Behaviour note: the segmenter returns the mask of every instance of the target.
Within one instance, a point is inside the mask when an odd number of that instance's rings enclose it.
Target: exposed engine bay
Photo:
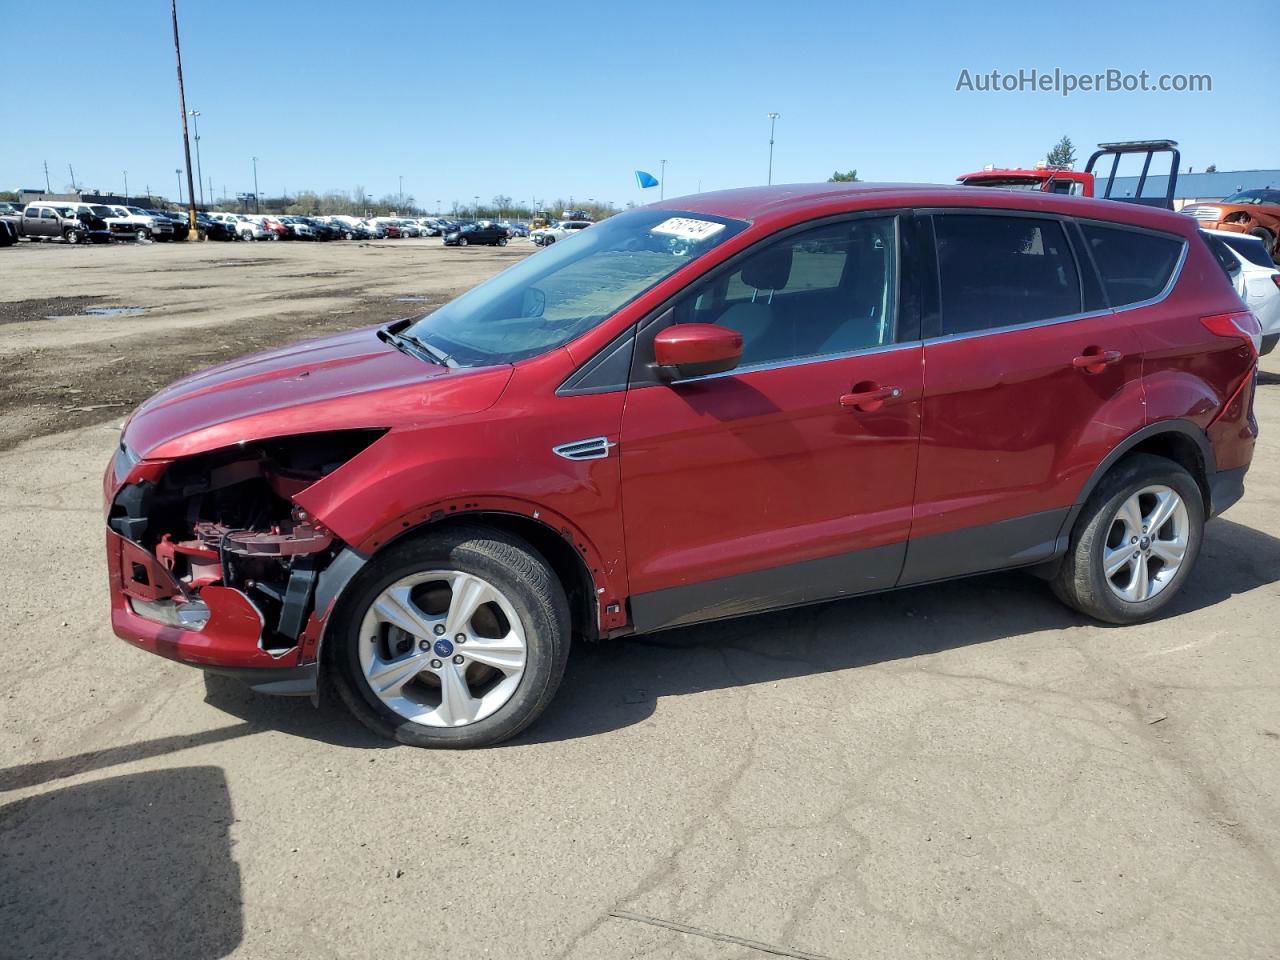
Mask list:
[[[234,588],[245,596],[262,617],[261,649],[278,654],[296,647],[311,615],[317,578],[345,546],[327,528],[292,501],[294,496],[341,466],[376,440],[384,431],[360,430],[297,436],[279,440],[249,443],[173,462],[155,482],[143,481],[121,487],[111,506],[107,524],[126,541],[121,548],[123,587],[138,614],[187,629],[201,629],[209,611],[198,599],[202,589],[213,586]]]

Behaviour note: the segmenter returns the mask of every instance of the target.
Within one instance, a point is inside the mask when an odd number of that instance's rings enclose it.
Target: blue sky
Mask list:
[[[823,180],[835,169],[857,168],[862,179],[943,183],[989,162],[1030,167],[1065,132],[1075,141],[1081,164],[1096,141],[1169,137],[1181,141],[1184,169],[1280,167],[1280,131],[1273,102],[1280,66],[1260,37],[1275,30],[1275,0],[1239,0],[1227,6],[1185,0],[1054,6],[734,0],[508,3],[179,0],[188,108],[199,109],[203,169],[218,193],[253,190],[250,156],[257,156],[261,191],[363,187],[376,196],[403,190],[428,207],[505,194],[517,199],[567,197],[646,202],[658,193],[635,188],[633,169],[658,170],[667,159],[667,196],[765,182],[770,111],[778,111],[774,182]],[[0,189],[43,185],[46,159],[54,190],[68,183],[68,161],[86,187],[120,190],[126,169],[131,189],[174,195],[182,156],[168,0],[0,0],[7,36],[1,114]],[[1107,70],[1212,74],[1211,93],[967,93],[954,90],[960,73],[1056,68],[1081,74]]]

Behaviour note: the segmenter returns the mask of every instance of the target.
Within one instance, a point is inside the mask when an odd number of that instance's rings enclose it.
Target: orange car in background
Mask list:
[[[1277,239],[1280,235],[1280,189],[1267,188],[1239,191],[1221,201],[1191,204],[1180,211],[1197,219],[1203,228],[1224,230],[1247,234],[1258,237],[1274,260],[1280,252],[1277,248]]]

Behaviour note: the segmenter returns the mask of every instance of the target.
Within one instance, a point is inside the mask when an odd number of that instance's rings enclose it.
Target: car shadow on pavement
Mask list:
[[[561,689],[544,716],[511,744],[520,745],[585,737],[642,722],[655,711],[658,699],[856,668],[1045,631],[1087,626],[1111,630],[1063,606],[1053,596],[1046,583],[1024,572],[1012,571],[685,628],[576,648]],[[1223,518],[1208,524],[1202,554],[1183,591],[1161,615],[1170,618],[1217,605],[1231,597],[1280,580],[1280,539]]]
[[[65,787],[0,807],[0,956],[18,958],[97,958],[183,957],[187,960],[212,960],[228,955],[241,943],[243,932],[240,871],[232,856],[230,830],[234,817],[224,772],[218,767],[194,766],[137,773]]]

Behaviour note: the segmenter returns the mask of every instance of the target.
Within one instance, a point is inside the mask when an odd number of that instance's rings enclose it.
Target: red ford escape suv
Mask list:
[[[1191,573],[1206,520],[1239,499],[1258,431],[1252,410],[1259,330],[1189,217],[1110,201],[981,189],[842,184],[739,190],[682,198],[618,215],[526,259],[432,314],[241,359],[182,380],[143,404],[129,419],[105,482],[113,629],[146,650],[283,694],[312,694],[323,679],[370,728],[410,745],[489,745],[516,734],[544,710],[560,682],[570,642],[653,630],[1014,567],[1036,567],[1065,603],[1103,622],[1140,622],[1166,606]]]

